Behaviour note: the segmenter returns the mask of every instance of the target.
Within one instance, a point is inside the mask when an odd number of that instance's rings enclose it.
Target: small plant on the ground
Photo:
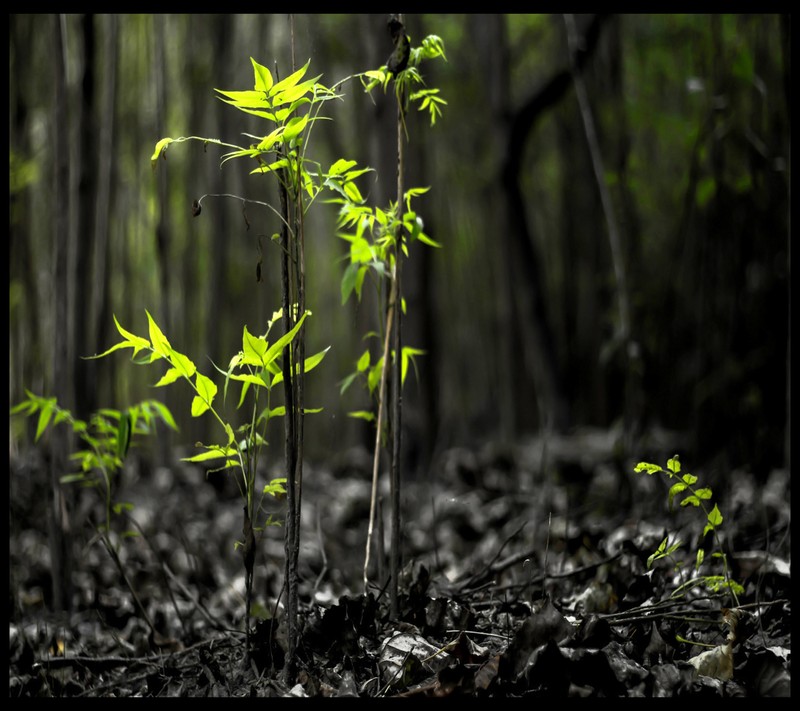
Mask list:
[[[659,559],[669,560],[680,575],[681,583],[672,593],[672,597],[679,597],[695,586],[702,585],[715,594],[726,589],[738,606],[738,595],[744,592],[742,585],[731,579],[727,558],[720,541],[719,530],[723,521],[723,517],[717,504],[710,506],[713,493],[709,487],[698,486],[698,477],[690,473],[681,473],[681,463],[677,454],[668,460],[666,469],[656,464],[640,462],[634,468],[635,472],[650,475],[661,473],[670,481],[674,481],[668,490],[668,503],[670,511],[673,511],[675,498],[681,495],[680,506],[685,507],[692,506],[701,510],[706,520],[702,535],[702,540],[711,532],[715,546],[711,556],[721,561],[723,575],[715,574],[697,575],[687,580],[684,572],[684,562],[675,555],[684,544],[676,537],[666,536],[647,560],[648,569]],[[694,572],[698,573],[707,556],[703,545],[698,545],[695,555]]]
[[[38,416],[34,441],[38,443],[47,430],[62,423],[69,426],[83,445],[70,455],[70,460],[77,465],[77,470],[60,476],[60,484],[74,483],[100,492],[103,503],[103,519],[94,525],[99,537],[132,595],[138,611],[149,628],[151,635],[155,638],[155,629],[126,572],[119,555],[120,542],[116,542],[112,529],[113,518],[128,513],[134,508],[131,503],[114,500],[115,480],[123,465],[135,438],[154,434],[156,422],[160,421],[177,431],[177,425],[168,407],[157,400],[146,400],[122,410],[103,408],[91,414],[88,422],[75,417],[72,412],[58,405],[57,398],[37,396],[26,389],[27,398],[11,408],[11,415]],[[139,535],[129,528],[121,533],[122,539]]]
[[[246,594],[245,628],[246,634],[246,660],[250,652],[250,617],[253,575],[256,550],[255,534],[276,523],[263,507],[264,496],[285,495],[286,477],[273,478],[258,492],[256,482],[260,451],[268,444],[267,430],[270,419],[286,415],[285,405],[273,405],[271,397],[273,388],[284,381],[283,357],[284,350],[296,336],[310,312],[301,314],[292,330],[270,343],[268,337],[273,325],[282,318],[282,312],[275,312],[262,336],[253,335],[244,326],[241,351],[233,356],[226,371],[215,366],[224,377],[223,401],[231,380],[241,384],[237,408],[241,408],[250,392],[251,404],[245,422],[236,428],[223,417],[215,402],[219,389],[212,379],[200,371],[189,357],[174,348],[148,311],[149,338],[138,336],[124,329],[115,318],[115,324],[123,340],[94,358],[101,358],[121,349],[133,349],[132,361],[145,366],[164,360],[169,367],[154,386],[164,387],[181,380],[187,382],[195,394],[191,403],[191,416],[198,417],[208,413],[218,422],[223,434],[222,443],[197,443],[201,453],[183,459],[189,462],[215,463],[214,471],[232,469],[239,474],[237,481],[243,501],[243,540],[236,543],[236,547],[241,549],[245,570]],[[319,364],[327,352],[327,348],[304,360],[302,371],[307,373]],[[297,374],[297,365],[292,367],[291,378]],[[305,410],[306,414],[320,410]]]

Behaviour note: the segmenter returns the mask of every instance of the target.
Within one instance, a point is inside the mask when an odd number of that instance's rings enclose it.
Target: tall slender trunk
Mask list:
[[[73,399],[72,384],[67,368],[71,360],[69,350],[69,327],[68,298],[70,289],[68,268],[69,260],[69,188],[70,184],[67,86],[66,71],[66,16],[54,14],[54,69],[55,117],[53,136],[55,217],[54,222],[53,281],[54,312],[52,373],[54,395],[63,408],[71,408]],[[59,480],[65,469],[71,436],[65,427],[53,428],[50,469],[51,499],[50,524],[49,528],[54,609],[70,611],[71,607],[71,531],[66,495]]]
[[[103,15],[105,26],[105,37],[103,53],[103,90],[102,119],[99,129],[99,144],[97,168],[97,208],[95,228],[95,245],[93,273],[95,279],[91,306],[87,308],[92,326],[89,336],[89,345],[107,343],[110,339],[108,332],[111,319],[109,300],[109,236],[111,224],[112,187],[114,168],[114,154],[116,90],[119,24],[116,14]]]
[[[75,319],[75,337],[74,346],[76,355],[95,353],[96,344],[89,342],[94,330],[93,314],[90,308],[93,293],[96,289],[96,276],[93,271],[94,262],[96,197],[97,193],[98,144],[96,138],[96,77],[95,73],[96,51],[95,16],[91,14],[84,14],[81,19],[84,60],[78,126],[78,148],[75,159],[78,173],[78,207],[76,237],[77,249],[75,292],[75,310],[82,316]],[[75,358],[71,365],[74,371],[75,397],[75,412],[79,418],[85,419],[96,406],[96,381],[97,361]]]

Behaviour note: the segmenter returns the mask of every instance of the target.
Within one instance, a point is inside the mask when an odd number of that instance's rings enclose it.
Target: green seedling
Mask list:
[[[735,605],[738,605],[738,595],[744,592],[742,585],[731,579],[726,555],[723,550],[719,536],[719,529],[723,522],[723,517],[717,504],[710,506],[713,493],[709,487],[701,487],[697,485],[698,477],[689,473],[681,473],[681,465],[678,454],[668,460],[666,469],[656,464],[640,462],[634,468],[635,472],[650,475],[661,473],[670,481],[674,481],[668,491],[668,510],[673,511],[676,497],[680,497],[680,507],[694,507],[702,511],[706,519],[702,536],[703,540],[708,533],[712,533],[715,547],[711,556],[721,561],[723,573],[714,575],[698,575],[687,580],[684,574],[685,564],[675,556],[683,544],[678,538],[668,536],[664,538],[656,550],[648,557],[647,564],[649,569],[657,561],[663,559],[669,560],[680,576],[682,583],[672,592],[672,597],[682,597],[689,589],[701,585],[713,593],[718,593],[726,589],[733,599]],[[698,545],[694,558],[694,571],[698,573],[705,559],[705,549]]]
[[[273,388],[284,381],[283,357],[285,348],[290,345],[310,313],[306,312],[299,317],[291,331],[271,342],[267,339],[274,324],[282,318],[282,311],[276,311],[262,336],[254,336],[244,326],[241,350],[233,356],[226,371],[216,366],[216,370],[224,376],[223,402],[231,381],[241,384],[237,409],[243,408],[249,394],[251,403],[246,421],[236,428],[224,418],[216,404],[219,388],[211,378],[201,372],[190,358],[173,347],[150,314],[146,312],[149,326],[148,337],[138,336],[124,329],[114,316],[115,324],[123,340],[93,358],[101,358],[121,349],[132,349],[132,362],[141,365],[150,365],[163,361],[169,366],[154,387],[165,387],[184,380],[195,393],[190,407],[192,417],[212,416],[220,426],[223,439],[218,443],[196,443],[201,453],[182,459],[194,463],[210,463],[215,467],[211,471],[230,470],[236,473],[243,504],[243,540],[236,542],[235,547],[241,550],[245,569],[246,589],[246,609],[245,618],[247,659],[250,651],[250,628],[249,621],[252,597],[253,570],[256,552],[255,534],[277,523],[264,509],[264,497],[285,495],[286,477],[272,479],[259,492],[256,483],[260,451],[268,444],[267,430],[270,419],[285,416],[285,405],[274,405],[271,399]],[[321,362],[327,352],[327,348],[304,360],[302,369],[305,374]],[[298,367],[294,365],[290,377],[296,377]],[[320,410],[304,410],[306,414]]]
[[[366,337],[377,337],[379,351],[374,360],[370,349],[365,350],[358,359],[355,370],[342,381],[341,393],[357,378],[364,379],[375,404],[375,411],[357,410],[349,414],[376,423],[370,512],[363,572],[365,593],[367,589],[372,536],[376,512],[378,471],[381,450],[389,442],[385,432],[391,432],[391,459],[390,480],[392,529],[390,563],[390,595],[392,614],[398,614],[398,580],[400,569],[400,444],[402,408],[400,395],[410,361],[424,352],[420,349],[402,346],[401,321],[407,306],[402,294],[401,278],[403,258],[408,256],[409,243],[417,240],[434,247],[441,246],[424,233],[422,220],[411,208],[411,199],[427,192],[428,188],[404,189],[404,139],[408,140],[406,114],[410,103],[417,102],[419,111],[428,111],[432,126],[447,102],[439,96],[439,90],[426,88],[418,67],[423,60],[441,58],[446,60],[443,41],[436,35],[427,36],[419,47],[412,48],[401,15],[391,15],[388,24],[394,49],[386,64],[361,76],[362,85],[367,93],[379,86],[386,92],[392,82],[397,105],[397,180],[396,199],[386,210],[366,205],[357,188],[350,180],[331,202],[340,204],[338,236],[350,242],[349,263],[342,278],[341,293],[343,305],[353,292],[361,299],[363,283],[368,273],[374,278],[377,293],[379,333],[369,332]],[[387,390],[391,396],[391,403],[385,403]]]
[[[104,505],[104,518],[95,527],[99,537],[129,590],[140,614],[154,636],[155,629],[127,575],[119,555],[119,544],[115,544],[112,534],[112,517],[129,513],[134,508],[131,503],[114,500],[114,482],[135,440],[154,433],[156,424],[159,420],[177,432],[177,425],[168,407],[157,400],[145,400],[122,411],[110,408],[99,409],[90,416],[88,422],[77,418],[68,410],[59,406],[56,398],[39,397],[26,389],[27,398],[11,408],[11,415],[38,416],[34,441],[38,443],[48,429],[63,423],[69,426],[83,445],[70,455],[70,461],[77,465],[77,470],[60,476],[61,484],[76,484],[99,491]],[[121,539],[137,536],[136,531],[129,529],[122,532]]]

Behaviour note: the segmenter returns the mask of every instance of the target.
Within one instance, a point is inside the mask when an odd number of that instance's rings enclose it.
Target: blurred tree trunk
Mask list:
[[[622,16],[614,16],[608,27],[609,76],[608,97],[613,106],[613,125],[608,129],[613,146],[611,162],[612,170],[617,177],[616,186],[620,217],[620,227],[625,239],[623,257],[627,270],[629,294],[640,293],[635,282],[641,257],[641,221],[634,196],[631,191],[628,167],[632,140],[631,129],[627,116],[624,76],[624,63],[622,34],[626,28]],[[626,455],[631,455],[636,441],[643,431],[646,405],[644,394],[644,363],[641,345],[641,330],[634,302],[631,297],[629,341],[625,358],[627,362],[626,372],[621,374],[625,384],[625,435]],[[612,409],[611,414],[617,411]]]
[[[53,116],[54,194],[54,236],[52,293],[54,301],[53,348],[52,352],[53,392],[60,406],[68,409],[73,406],[74,393],[68,368],[72,361],[69,349],[69,330],[71,319],[68,311],[70,286],[69,275],[69,216],[70,206],[69,135],[65,33],[67,18],[63,15],[53,14],[54,80],[55,110]],[[66,493],[59,480],[64,473],[72,435],[66,427],[55,427],[51,433],[51,459],[50,463],[51,503],[49,531],[54,609],[69,611],[71,607],[71,531]]]
[[[156,227],[156,241],[160,282],[160,308],[158,325],[168,338],[171,333],[172,315],[170,307],[170,262],[169,257],[171,241],[169,213],[168,170],[157,171],[158,189],[158,219]],[[155,127],[157,137],[166,136],[167,74],[164,37],[166,18],[157,14],[153,19],[154,43],[153,75],[156,91]]]
[[[507,136],[505,155],[501,176],[508,226],[510,272],[516,275],[514,282],[518,287],[516,295],[529,363],[528,370],[533,376],[540,404],[541,427],[564,431],[572,424],[563,371],[559,366],[553,333],[546,310],[540,261],[526,216],[526,206],[520,183],[520,177],[526,139],[543,113],[561,100],[571,83],[569,69],[563,69],[555,74],[546,84],[529,97],[512,116]],[[596,14],[583,37],[584,50],[575,59],[579,70],[595,49],[604,17]]]
[[[29,48],[35,46],[36,25],[35,16],[10,14],[10,35],[17,40],[11,47],[10,78],[10,103],[9,126],[11,157],[11,180],[9,196],[10,306],[10,373],[15,375],[10,385],[12,403],[21,398],[20,383],[25,383],[34,393],[41,393],[44,387],[45,372],[50,366],[45,364],[41,345],[43,341],[43,318],[49,309],[41,307],[37,287],[37,272],[40,266],[32,219],[32,196],[38,177],[22,167],[33,163],[30,127],[31,104],[30,93],[39,90],[32,80],[35,70],[28,62]],[[32,435],[35,430],[35,422],[31,421],[28,426]]]
[[[626,444],[630,446],[638,421],[634,405],[640,367],[631,332],[627,260],[622,247],[623,235],[618,217],[619,201],[613,201],[606,165],[616,165],[618,160],[607,161],[604,154],[615,153],[615,145],[622,145],[626,139],[616,130],[624,128],[624,121],[615,120],[606,132],[600,117],[614,110],[614,101],[607,98],[619,93],[619,62],[613,60],[619,46],[618,21],[610,22],[611,35],[607,32],[601,57],[606,61],[595,62],[584,72],[573,65],[580,48],[577,25],[573,16],[568,14],[563,17],[567,32],[569,58],[578,112],[572,112],[575,140],[567,140],[564,147],[568,175],[564,185],[565,221],[574,237],[574,250],[564,263],[580,260],[583,267],[583,279],[578,272],[577,283],[589,286],[577,304],[577,312],[584,315],[569,343],[577,343],[577,359],[571,370],[587,376],[579,391],[571,393],[575,402],[581,391],[590,393],[580,420],[608,424],[607,389],[612,391],[612,413],[623,413]],[[602,213],[605,230],[585,229],[585,214]],[[605,289],[592,275],[613,272],[613,288]],[[583,187],[585,209],[575,209],[575,196],[578,186]],[[610,312],[613,330],[603,326],[605,314]],[[606,373],[599,374],[594,366],[598,361],[597,356]],[[603,244],[602,233],[607,236],[607,247]],[[594,176],[594,180],[586,179],[586,174]],[[579,172],[570,176],[577,166]]]
[[[110,342],[112,317],[110,305],[109,242],[111,227],[111,207],[113,199],[112,186],[114,182],[114,157],[118,154],[113,150],[115,137],[117,84],[117,68],[119,29],[118,17],[113,14],[103,15],[104,24],[102,118],[98,132],[99,149],[97,159],[97,193],[94,264],[93,268],[94,282],[91,306],[86,310],[93,328],[89,333],[89,353],[97,352],[101,346]],[[109,366],[98,363],[98,372],[111,372]],[[96,392],[100,390],[99,385],[95,385]],[[110,386],[106,394],[113,391]]]
[[[486,251],[488,266],[495,289],[491,300],[493,333],[489,341],[495,345],[494,371],[490,374],[499,403],[495,410],[495,430],[501,439],[513,440],[520,432],[530,402],[535,402],[535,384],[520,376],[529,370],[525,363],[523,336],[527,328],[520,317],[514,293],[516,282],[508,276],[514,271],[514,260],[507,249],[498,248],[497,243]],[[488,147],[498,169],[503,160],[511,114],[510,65],[506,15],[490,14],[471,18],[476,58],[480,58],[480,66],[485,75],[485,84],[488,88],[488,106],[491,125],[502,127],[500,131],[491,131],[487,137],[491,143]],[[495,180],[488,184],[486,199],[493,224],[486,226],[498,235],[509,235],[512,228],[507,198],[499,181]]]
[[[158,302],[160,307],[157,323],[169,339],[172,333],[173,315],[171,304],[170,252],[172,239],[169,212],[169,195],[168,186],[170,170],[158,170],[157,175],[157,194],[158,218],[155,230],[160,289]],[[155,84],[156,102],[155,119],[156,139],[166,135],[167,85],[167,68],[165,52],[165,28],[166,18],[162,15],[156,15],[152,18],[154,35],[153,79]],[[172,438],[166,427],[160,434],[158,441],[160,464],[170,461],[170,451]],[[165,394],[167,407],[174,408],[173,393]]]
[[[223,310],[228,306],[225,296],[226,278],[229,260],[229,250],[225,216],[229,213],[221,199],[210,216],[212,226],[210,240],[210,272],[205,282],[209,291],[205,330],[207,347],[206,351],[215,363],[224,364],[224,349],[226,330]],[[231,14],[220,14],[215,21],[213,32],[213,53],[218,70],[219,88],[226,88],[233,85],[229,80],[234,23]],[[222,101],[214,100],[211,118],[213,123],[208,136],[218,136],[223,140],[229,139],[222,127],[226,125],[226,116],[232,109]],[[210,180],[210,193],[234,192],[225,188],[225,182],[218,161],[206,158]],[[204,92],[205,103],[211,100]]]
[[[784,467],[791,472],[791,394],[791,288],[787,289],[788,303],[786,366],[786,419],[784,431]],[[784,83],[785,105],[789,123],[791,127],[791,92],[790,69],[791,43],[791,15],[787,13],[781,15],[780,25],[781,33],[782,56]],[[788,271],[788,282],[791,283],[790,276],[791,254],[791,228],[787,232],[786,244]],[[791,226],[791,193],[789,189],[787,203],[788,211],[787,224]]]
[[[85,13],[80,20],[83,49],[83,69],[80,100],[78,108],[78,146],[76,160],[78,175],[78,208],[76,233],[77,249],[75,292],[75,352],[77,356],[97,353],[97,344],[90,341],[95,329],[91,307],[93,293],[97,288],[97,279],[93,270],[95,241],[95,217],[97,188],[98,144],[96,137],[96,78],[95,74],[96,52],[95,15]],[[79,418],[86,419],[96,406],[96,385],[97,361],[78,358],[73,359],[70,367],[74,368],[75,412]]]

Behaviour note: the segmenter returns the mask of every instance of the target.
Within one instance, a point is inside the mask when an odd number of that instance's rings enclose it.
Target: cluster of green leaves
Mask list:
[[[237,410],[245,403],[248,392],[252,393],[252,407],[247,420],[236,428],[223,417],[215,403],[219,389],[212,379],[202,373],[190,358],[173,347],[150,314],[146,311],[149,327],[147,338],[133,334],[122,327],[115,316],[114,320],[122,340],[94,358],[101,358],[121,349],[132,349],[132,361],[143,366],[164,360],[169,367],[154,386],[159,387],[170,385],[180,380],[186,381],[195,393],[191,405],[191,415],[196,418],[208,412],[217,420],[224,433],[223,443],[196,443],[203,452],[183,459],[190,462],[216,462],[213,472],[234,467],[239,473],[239,489],[249,511],[260,511],[264,495],[278,496],[284,493],[285,478],[275,478],[263,487],[257,507],[254,500],[258,457],[262,446],[267,444],[266,431],[270,419],[285,415],[285,406],[271,406],[272,388],[284,381],[282,359],[284,348],[293,341],[310,312],[305,311],[291,330],[270,343],[268,337],[273,325],[282,318],[282,310],[274,313],[263,335],[253,336],[244,325],[241,351],[232,357],[226,370],[213,366],[224,376],[223,403],[231,380],[241,384]],[[327,348],[305,359],[302,372],[308,372],[319,364],[327,352]],[[270,515],[263,525],[275,524]],[[298,372],[295,364],[293,376]],[[320,410],[305,410],[309,413]]]
[[[685,508],[690,506],[700,509],[706,517],[702,538],[712,532],[716,547],[711,556],[722,561],[723,575],[701,575],[685,581],[673,592],[673,596],[680,596],[688,589],[699,584],[716,593],[726,588],[738,605],[737,595],[744,591],[742,586],[730,578],[726,556],[720,543],[718,531],[722,524],[723,517],[716,503],[709,509],[713,493],[710,488],[697,486],[698,477],[690,473],[681,473],[681,463],[677,454],[668,460],[666,470],[659,465],[640,461],[634,468],[635,472],[650,475],[661,473],[674,483],[670,487],[668,493],[668,509],[673,512],[675,498],[681,495],[680,506]],[[658,559],[669,559],[683,579],[683,563],[674,555],[684,545],[679,539],[666,536],[654,552],[648,557],[647,564],[649,569]],[[699,571],[705,559],[705,548],[698,546],[695,555],[694,570]]]
[[[395,91],[399,100],[408,95],[408,101],[417,103],[419,111],[428,111],[431,125],[435,125],[437,118],[441,116],[443,107],[448,103],[441,97],[439,88],[426,88],[425,82],[418,68],[422,61],[440,58],[446,60],[444,41],[438,35],[429,35],[424,38],[419,46],[411,48],[409,58],[408,66],[396,76],[384,65],[378,69],[365,72],[360,76],[362,84],[367,92],[379,86],[386,92],[392,78],[395,77]]]
[[[361,301],[364,281],[369,274],[374,281],[375,289],[380,292],[382,283],[391,277],[394,270],[398,240],[402,239],[403,256],[408,256],[408,245],[416,240],[433,248],[442,246],[425,234],[422,218],[410,208],[412,198],[425,193],[429,188],[412,188],[404,193],[406,209],[399,219],[396,203],[392,202],[386,210],[364,204],[360,193],[349,180],[342,185],[341,197],[333,198],[329,202],[340,204],[337,236],[349,243],[349,263],[344,272],[341,282],[341,300],[344,305],[353,294]],[[382,355],[373,361],[370,349],[366,348],[358,359],[355,370],[342,381],[340,391],[342,395],[356,378],[363,378],[371,396],[379,383],[384,359]],[[424,354],[423,350],[406,345],[401,352],[401,384],[405,382],[409,362],[413,363],[415,356]],[[368,411],[358,410],[350,413],[351,416],[369,420],[375,420],[375,413]],[[382,340],[382,334],[370,330],[365,337]],[[401,297],[401,310],[406,314],[406,302]]]
[[[70,455],[70,460],[78,465],[78,470],[60,476],[61,483],[78,483],[83,486],[101,488],[105,503],[105,523],[99,528],[104,532],[110,531],[111,515],[133,508],[129,503],[112,501],[113,476],[121,469],[135,437],[153,434],[158,420],[177,431],[177,425],[168,407],[157,400],[145,400],[122,411],[106,407],[91,414],[88,422],[75,417],[70,411],[59,406],[56,398],[39,397],[26,389],[26,399],[11,408],[11,415],[38,416],[34,442],[38,442],[48,429],[65,422],[82,443],[82,447]],[[125,535],[136,535],[129,532]]]
[[[327,183],[338,195],[327,202],[340,205],[337,224],[337,236],[349,243],[348,264],[341,279],[341,300],[344,305],[353,293],[361,300],[364,282],[368,274],[372,277],[376,291],[382,293],[382,285],[393,278],[398,249],[402,249],[403,257],[409,257],[409,245],[416,241],[436,249],[442,246],[424,232],[424,221],[411,206],[412,199],[426,193],[430,187],[414,187],[403,192],[404,211],[399,211],[397,201],[391,201],[386,209],[368,205],[354,181],[366,170],[353,170],[357,163],[349,161],[341,165],[337,180]],[[395,76],[385,65],[360,75],[361,84],[368,93],[379,86],[386,92],[393,77],[397,99],[402,108],[401,116],[405,115],[406,104],[416,102],[420,111],[428,109],[431,125],[435,124],[447,102],[439,96],[439,89],[426,87],[418,68],[423,60],[446,58],[443,40],[434,34],[424,38],[420,46],[411,48],[407,67]],[[385,355],[374,358],[368,346],[357,360],[355,369],[342,380],[339,391],[342,395],[356,379],[362,379],[372,398],[380,381]],[[411,346],[401,348],[401,387],[405,381],[409,364],[425,351]],[[376,413],[366,410],[356,410],[348,413],[352,417],[375,421]],[[376,338],[380,344],[385,334],[369,331],[364,338]],[[399,304],[403,314],[407,314],[407,305],[401,294]],[[391,358],[397,357],[392,349]]]
[[[302,81],[309,68],[310,60],[302,67],[283,80],[276,82],[270,70],[251,57],[254,74],[254,89],[244,91],[231,91],[216,89],[221,100],[241,111],[264,119],[276,127],[264,136],[244,134],[253,141],[247,147],[210,138],[194,136],[159,139],[150,160],[155,169],[159,157],[165,159],[170,144],[193,140],[234,149],[221,156],[221,165],[234,158],[253,159],[257,164],[250,174],[274,174],[284,185],[292,197],[297,197],[301,191],[308,196],[305,211],[323,189],[340,180],[339,161],[335,162],[326,173],[317,162],[306,158],[305,151],[314,122],[328,118],[318,115],[324,103],[341,97],[334,88],[328,88],[320,82],[321,75]],[[302,116],[296,113],[303,107],[309,108]]]

